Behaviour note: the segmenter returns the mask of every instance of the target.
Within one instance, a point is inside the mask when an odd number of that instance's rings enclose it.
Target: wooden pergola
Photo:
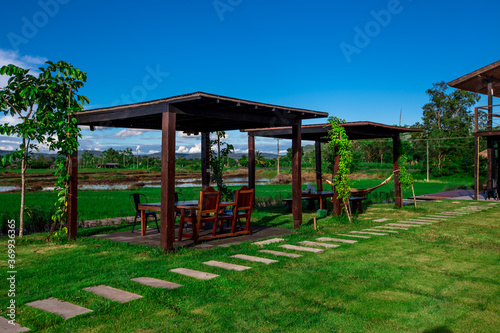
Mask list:
[[[175,237],[175,211],[174,207],[175,177],[175,143],[176,131],[183,131],[187,133],[201,133],[202,183],[204,187],[208,186],[210,178],[209,171],[208,154],[210,147],[209,132],[281,126],[291,126],[293,145],[293,164],[300,171],[293,176],[293,196],[301,197],[301,179],[300,175],[301,153],[301,130],[302,120],[327,117],[328,113],[261,103],[200,92],[140,103],[103,108],[79,112],[76,116],[79,125],[89,125],[91,130],[97,126],[139,129],[162,130],[161,177],[161,247],[166,250],[173,250]],[[77,154],[71,157],[70,201],[68,207],[68,237],[77,237]],[[299,227],[302,222],[302,207],[299,199],[293,210],[294,226]],[[249,158],[254,160],[254,140],[249,138]],[[249,186],[255,189],[255,179],[249,179]]]
[[[371,122],[350,122],[342,124],[350,140],[392,138],[393,142],[393,159],[395,175],[395,205],[402,208],[402,189],[398,177],[399,168],[398,161],[400,154],[400,134],[411,132],[422,132],[422,129],[417,129],[394,126]],[[315,142],[316,177],[317,191],[323,191],[323,185],[321,163],[321,144],[329,141],[327,133],[331,128],[331,124],[325,124],[304,125],[301,129],[302,135],[302,140]],[[267,129],[251,129],[242,131],[248,133],[249,139],[258,136],[285,139],[293,139],[292,131],[292,127],[278,127]],[[334,214],[338,215],[341,211],[341,204],[334,193]],[[249,178],[255,179],[255,167],[253,166],[249,171]],[[334,165],[334,173],[338,172],[338,165],[339,161],[337,156]],[[297,201],[294,196],[293,203]]]
[[[486,138],[487,144],[487,188],[493,188],[493,179],[500,180],[500,154],[499,150],[500,142],[500,130],[493,130],[493,118],[500,118],[500,114],[493,112],[494,107],[499,107],[500,105],[493,105],[493,97],[500,97],[500,60],[481,68],[447,83],[451,87],[481,94],[488,96],[488,106],[475,107],[475,115],[474,144],[475,148],[474,159],[475,163],[474,170],[474,199],[478,200],[479,182],[479,140],[481,137]],[[479,112],[487,112],[487,117],[486,130],[479,131]]]

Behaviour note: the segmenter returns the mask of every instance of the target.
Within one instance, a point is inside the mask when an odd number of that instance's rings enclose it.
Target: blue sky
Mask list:
[[[500,10],[500,3],[495,1],[422,1],[418,0],[332,1],[196,0],[172,1],[147,1],[42,0],[38,1],[10,1],[3,5],[0,40],[0,65],[11,63],[36,68],[45,60],[64,60],[87,72],[88,81],[82,93],[90,98],[90,108],[144,101],[199,91],[264,102],[328,112],[347,121],[371,121],[398,125],[401,108],[403,124],[411,125],[421,120],[421,107],[428,101],[425,92],[436,81],[449,81],[499,59],[497,14]],[[104,129],[93,132],[83,129],[82,148],[95,150],[137,148],[143,153],[160,151],[160,132]],[[187,137],[178,132],[176,149],[180,152],[199,152],[199,138]],[[227,140],[240,152],[246,152],[246,135],[229,131]],[[276,141],[271,139],[257,139],[256,149],[268,152],[276,152]],[[18,138],[0,137],[0,149],[16,149]],[[283,150],[291,145],[283,140],[280,145]],[[0,117],[0,122],[16,121],[7,117]]]

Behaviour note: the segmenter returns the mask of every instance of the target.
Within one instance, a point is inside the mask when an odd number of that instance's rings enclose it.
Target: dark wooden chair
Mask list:
[[[242,233],[246,233],[251,234],[250,223],[255,191],[252,189],[248,189],[245,185],[241,189],[236,191],[234,200],[235,204],[233,208],[232,213],[226,213],[219,216],[220,223],[226,220],[231,220],[231,234]],[[242,219],[246,219],[245,227],[242,228],[240,227],[238,232],[236,232],[236,221],[240,221]]]
[[[211,222],[213,223],[212,237],[216,237],[216,231],[219,211],[220,195],[220,191],[200,191],[198,205],[197,207],[189,206],[178,206],[181,212],[180,223],[179,227],[178,240],[182,242],[182,237],[191,238],[197,243],[199,231],[204,224]],[[193,232],[192,234],[184,234],[184,227],[186,223],[191,223]],[[190,210],[191,212],[190,216],[187,216],[187,211]]]
[[[486,200],[493,199],[499,200],[499,196],[500,192],[498,187],[498,183],[497,179],[492,178],[492,187],[490,188],[486,188],[485,191],[486,196]]]
[[[141,214],[137,206],[141,203],[147,203],[147,198],[144,194],[140,193],[134,193],[129,196],[129,201],[131,202],[132,206],[135,211],[135,215],[132,232],[134,232],[135,226],[137,219],[137,218],[141,219]],[[157,226],[158,232],[160,232],[160,229],[158,225],[157,215],[156,212],[152,211],[146,211],[145,214],[146,222],[149,216],[155,217],[155,221]]]

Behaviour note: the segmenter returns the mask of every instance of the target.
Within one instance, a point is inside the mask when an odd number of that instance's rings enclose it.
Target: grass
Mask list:
[[[500,206],[490,210],[453,218],[440,224],[418,228],[386,237],[377,237],[333,250],[326,250],[322,255],[306,254],[301,258],[279,258],[280,262],[270,265],[243,262],[229,256],[242,253],[277,259],[259,252],[255,246],[245,243],[225,248],[214,248],[204,251],[185,249],[167,255],[156,247],[136,246],[81,236],[75,242],[61,245],[43,242],[41,234],[28,236],[17,247],[17,320],[37,332],[284,332],[496,332],[500,330],[498,249]],[[304,213],[304,226],[285,239],[290,244],[374,226],[373,219],[385,217],[403,219],[470,206],[467,201],[456,205],[445,199],[443,203],[423,202],[416,211],[410,207],[396,209],[390,204],[374,204],[351,225],[339,217],[318,220],[319,232],[312,227],[312,213]],[[53,297],[89,308],[95,312],[64,321],[60,317],[23,305],[28,302]],[[82,290],[100,283],[140,294],[145,298],[122,304],[110,301]],[[278,207],[260,208],[254,216],[254,224],[292,228],[291,216]],[[132,282],[130,278],[148,276],[179,283],[185,286],[175,290],[159,290]],[[219,274],[218,278],[208,281],[198,281],[168,271],[179,266]],[[252,266],[251,271],[235,272],[202,265],[208,259]],[[96,234],[105,230],[131,228],[123,226],[82,229],[82,234]],[[8,300],[3,293],[0,302],[0,315],[4,316]],[[266,249],[281,250],[277,243]],[[6,238],[1,238],[2,248],[6,249]],[[6,261],[2,260],[0,266],[6,272]]]

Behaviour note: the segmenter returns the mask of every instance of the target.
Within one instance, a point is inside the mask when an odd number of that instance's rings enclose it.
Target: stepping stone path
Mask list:
[[[410,221],[424,223],[428,224],[439,223],[439,221],[427,220],[413,219],[409,219],[406,221]],[[399,221],[397,222],[401,222],[403,221]]]
[[[68,302],[64,302],[54,298],[48,298],[48,299],[31,302],[24,304],[41,310],[42,310],[58,315],[65,319],[65,320],[83,314],[88,313],[94,311]]]
[[[102,285],[97,286],[85,288],[83,290],[90,292],[120,303],[125,303],[137,299],[142,298],[143,296],[126,291],[108,286]]]
[[[328,241],[334,242],[338,242],[350,244],[354,244],[358,242],[359,241],[353,240],[348,240],[336,238],[322,237],[321,238],[317,238],[316,240],[322,242],[326,242],[324,241],[330,242]]]
[[[157,288],[171,289],[175,289],[181,287],[182,287],[182,285],[167,281],[148,277],[141,277],[137,278],[134,278],[130,280],[144,285]]]
[[[218,261],[210,260],[212,261],[203,262],[203,264],[210,266],[221,268],[229,270],[242,271],[246,270],[251,269],[251,267],[233,264]]]
[[[210,280],[210,279],[218,277],[219,275],[189,269],[183,268],[178,268],[174,269],[171,269],[170,272],[172,272],[191,277],[202,280]]]
[[[336,234],[339,236],[352,237],[356,238],[369,239],[372,237],[368,236],[354,235],[344,234]]]
[[[3,318],[5,317],[0,317],[0,332],[5,333],[10,333],[25,332],[30,330],[29,328],[20,326],[19,324],[15,323],[13,325],[9,323],[9,319]]]
[[[323,252],[325,250],[315,248],[305,247],[287,244],[279,246],[289,250],[290,250],[300,251],[318,253],[319,254]]]
[[[408,230],[408,228],[397,227],[383,226],[376,226],[373,228],[384,229],[388,229],[403,230]],[[379,231],[383,231],[385,230],[381,230]]]
[[[363,231],[378,232],[384,231],[382,232],[386,233],[400,233],[397,231],[389,230],[385,230],[369,229],[363,229]]]
[[[428,222],[424,222],[408,221],[398,221],[398,223],[408,223],[412,224],[425,225],[432,225],[433,223]]]
[[[276,260],[264,258],[253,256],[241,254],[239,254],[231,256],[231,258],[236,258],[253,262],[258,262],[263,263],[268,265],[274,263],[278,262],[280,261]]]
[[[253,244],[258,246],[262,246],[271,244],[276,243],[282,242],[285,240],[282,238],[271,238],[273,239],[263,240],[265,241],[254,242]]]
[[[271,254],[278,256],[283,256],[287,257],[294,258],[302,257],[302,255],[290,253],[277,251],[269,250],[259,250],[259,252]]]
[[[336,248],[340,247],[340,245],[334,244],[324,243],[308,241],[303,241],[299,243],[306,246],[315,246],[329,248]]]
[[[434,215],[426,215],[429,217],[435,217],[440,218],[445,220],[451,216]]]
[[[386,225],[390,226],[407,227],[421,227],[421,225],[408,224],[396,223],[391,223]]]
[[[385,236],[389,234],[384,233],[372,232],[356,231],[350,231],[350,233],[363,234],[368,234],[372,235]]]
[[[383,222],[391,220],[391,219],[386,218],[382,218],[382,219],[373,220],[373,222]]]

